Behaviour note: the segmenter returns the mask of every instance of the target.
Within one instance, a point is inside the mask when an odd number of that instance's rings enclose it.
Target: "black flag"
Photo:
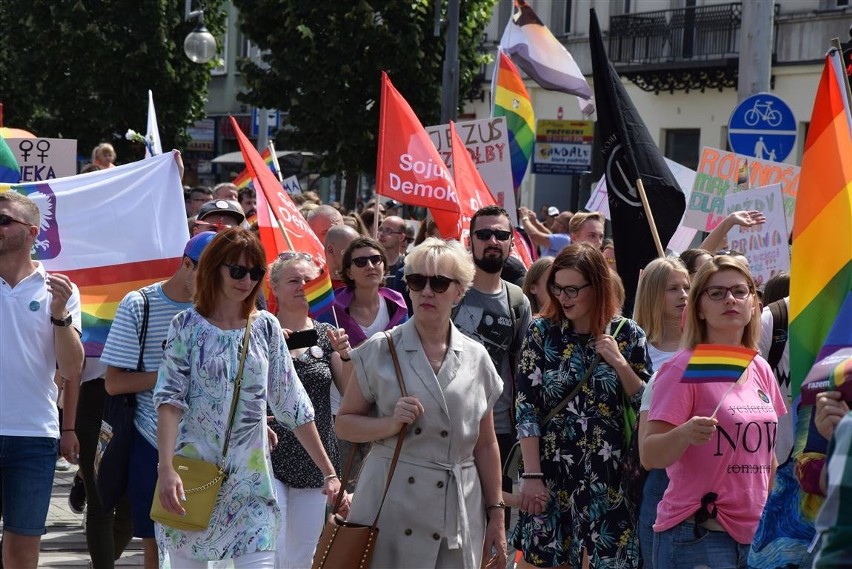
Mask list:
[[[642,180],[663,248],[671,238],[678,226],[685,210],[685,197],[606,55],[595,10],[591,8],[590,40],[599,141],[598,145],[606,179],[618,273],[622,278],[626,295],[624,314],[632,313],[639,273],[646,264],[658,256],[650,226],[637,189],[637,179]]]

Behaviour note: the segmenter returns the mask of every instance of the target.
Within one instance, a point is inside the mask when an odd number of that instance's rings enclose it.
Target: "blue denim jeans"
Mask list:
[[[747,569],[747,561],[750,544],[739,544],[726,532],[708,530],[700,526],[696,527],[692,522],[684,522],[666,531],[655,533],[654,540],[654,568],[659,569]]]
[[[653,545],[654,535],[653,526],[656,520],[657,508],[669,483],[669,479],[665,469],[653,469],[649,471],[643,489],[643,495],[639,514],[638,529],[641,555],[644,569],[655,569],[653,554]]]
[[[28,437],[0,435],[0,493],[3,497],[2,512],[4,531],[26,536],[40,536],[46,533],[46,523],[53,483],[59,440],[48,437]]]

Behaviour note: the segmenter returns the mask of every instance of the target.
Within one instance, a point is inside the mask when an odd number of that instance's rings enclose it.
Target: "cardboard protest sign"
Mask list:
[[[505,117],[495,117],[480,120],[455,123],[456,130],[469,153],[481,177],[488,187],[498,205],[507,210],[513,223],[516,224],[517,220],[508,136]],[[453,168],[449,125],[436,125],[425,128],[439,153],[449,168]]]
[[[725,198],[725,209],[726,213],[744,210],[760,210],[766,217],[766,223],[750,227],[736,226],[728,232],[728,248],[745,254],[749,262],[751,272],[757,285],[761,286],[775,274],[790,270],[790,250],[787,237],[788,232],[784,208],[784,199],[780,183],[767,186],[750,189],[728,194]]]
[[[72,176],[77,173],[76,168],[77,140],[73,139],[31,138],[10,138],[5,140],[12,151],[20,167],[21,173],[21,183],[43,181],[58,178]]]
[[[284,179],[281,183],[286,192],[290,195],[300,194],[302,193],[300,184],[297,176],[291,176]]]
[[[709,147],[704,147],[689,198],[683,220],[683,225],[704,231],[710,231],[726,216],[725,195],[738,191],[738,180],[740,171],[747,160],[749,174],[747,186],[752,188],[766,186],[772,184],[781,184],[787,228],[791,228],[798,186],[800,168],[793,165],[762,160]],[[752,206],[742,209],[758,209]]]

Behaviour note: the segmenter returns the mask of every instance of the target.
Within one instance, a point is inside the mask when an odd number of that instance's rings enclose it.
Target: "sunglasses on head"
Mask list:
[[[509,230],[505,230],[480,229],[473,232],[477,239],[482,241],[486,241],[490,240],[492,236],[495,236],[498,241],[505,241],[509,240],[512,234]]]
[[[383,262],[381,255],[377,255],[363,256],[355,258],[352,258],[352,264],[360,268],[365,268],[368,262],[375,266],[376,266]]]
[[[428,283],[432,291],[439,294],[447,291],[451,283],[459,281],[443,276],[428,276],[414,273],[405,275],[405,281],[408,287],[411,291],[418,292],[423,291],[428,281]]]
[[[313,257],[310,254],[301,252],[286,251],[279,254],[278,258],[284,261],[288,261],[294,259],[299,259],[311,262],[313,261]]]
[[[241,280],[248,274],[251,281],[258,281],[265,275],[266,269],[262,267],[254,267],[249,270],[246,266],[234,264],[226,264],[222,264],[229,269],[229,276],[235,280]]]
[[[7,226],[14,222],[22,225],[31,226],[32,224],[14,218],[8,215],[4,214],[0,214],[0,226]]]

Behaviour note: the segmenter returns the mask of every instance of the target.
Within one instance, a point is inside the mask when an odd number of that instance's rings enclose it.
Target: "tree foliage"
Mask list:
[[[262,65],[246,62],[242,66],[249,90],[240,99],[263,108],[276,108],[289,112],[288,127],[278,134],[279,147],[317,152],[325,156],[323,168],[326,173],[346,173],[348,182],[362,173],[375,173],[377,152],[381,70],[386,71],[394,85],[406,99],[424,125],[437,124],[440,118],[442,71],[445,47],[446,17],[444,12],[439,36],[434,33],[435,2],[445,11],[447,2],[439,0],[357,0],[342,2],[317,2],[313,0],[233,0],[240,12],[239,29],[265,52]],[[478,51],[482,32],[489,19],[496,0],[466,0],[461,3],[459,31],[459,93],[467,93],[486,56]],[[347,207],[353,207],[356,197],[354,192],[347,192]]]
[[[0,49],[0,100],[4,105],[4,126],[25,128],[42,137],[77,138],[79,153],[85,154],[98,143],[105,141],[115,144],[120,162],[139,158],[144,150],[130,145],[123,137],[129,127],[144,133],[147,119],[147,90],[153,91],[163,148],[180,148],[186,141],[185,128],[203,116],[211,65],[195,65],[183,53],[183,40],[195,25],[184,21],[184,0],[1,0],[0,5],[0,29],[5,30]],[[224,26],[224,14],[218,14],[223,0],[205,0],[205,24],[219,38]]]

